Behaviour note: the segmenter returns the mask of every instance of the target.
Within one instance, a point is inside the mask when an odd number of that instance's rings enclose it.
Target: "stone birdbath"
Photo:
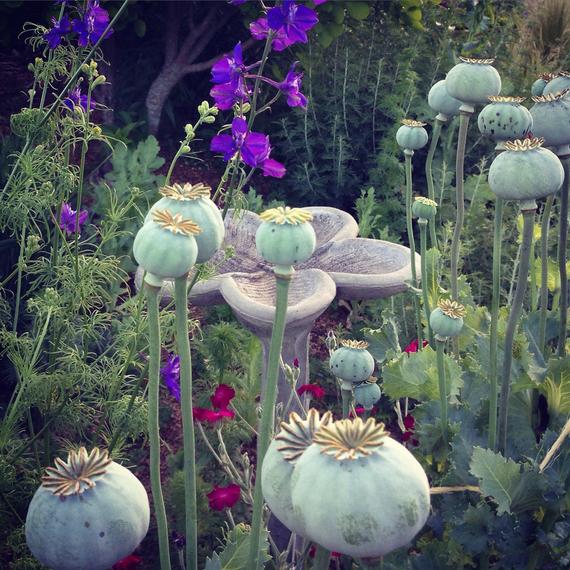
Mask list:
[[[309,336],[315,321],[336,297],[347,300],[361,300],[385,298],[407,290],[406,282],[411,279],[410,250],[404,246],[376,239],[358,238],[358,224],[348,213],[331,207],[310,207],[305,209],[312,213],[317,242],[315,252],[307,261],[297,266],[290,287],[285,334],[282,350],[283,361],[290,364],[297,358],[300,366],[299,386],[308,382],[309,362]],[[256,254],[255,234],[261,220],[254,212],[229,210],[225,223],[225,235],[224,246],[234,248],[234,256],[226,260],[223,250],[219,251],[211,260],[217,267],[217,274],[213,277],[195,284],[189,296],[190,303],[200,306],[227,303],[232,309],[237,319],[260,339],[263,348],[264,372],[266,367],[275,308],[275,280],[272,267]],[[278,401],[287,402],[290,392],[290,388],[281,372],[278,390]],[[173,283],[165,282],[162,294],[168,299],[173,293]],[[137,270],[137,286],[142,282],[143,270]],[[420,267],[420,258],[417,254],[416,266]]]

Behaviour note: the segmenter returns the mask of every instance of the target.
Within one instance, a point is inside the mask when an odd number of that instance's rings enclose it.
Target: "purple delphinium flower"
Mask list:
[[[238,151],[242,159],[248,166],[255,168],[260,167],[264,175],[279,178],[283,177],[286,171],[284,165],[273,159],[269,158],[272,148],[270,145],[268,136],[263,134],[249,131],[246,120],[240,117],[235,117],[232,122],[231,135],[227,134],[217,135],[211,141],[211,150],[223,153],[224,160],[229,161]]]
[[[62,205],[59,224],[59,227],[69,235],[73,234],[77,231],[81,232],[81,227],[85,222],[89,213],[85,210],[80,211],[78,225],[76,225],[76,211],[72,209],[70,205],[66,203]]]
[[[226,54],[217,62],[213,66],[211,70],[211,81],[216,84],[211,90],[210,94],[214,100],[219,109],[224,110],[230,109],[236,103],[248,101],[250,90],[244,77],[245,72],[258,64],[246,67],[243,61],[242,49],[241,42],[238,42],[234,48],[232,54]]]
[[[210,95],[214,100],[217,107],[221,110],[231,109],[235,103],[242,103],[249,100],[249,94],[250,92],[244,79],[240,77],[235,84],[233,82],[216,85],[210,90]]]
[[[180,358],[178,355],[170,354],[166,365],[160,369],[161,376],[169,392],[176,400],[180,401],[181,394],[180,389]]]
[[[262,17],[250,24],[250,31],[253,38],[258,40],[262,40],[266,39],[269,33],[270,29],[268,24],[267,17]],[[278,52],[285,50],[291,43],[283,29],[280,29],[274,32],[271,48]]]
[[[88,100],[88,96],[86,94],[82,94],[79,86],[77,86],[68,93],[67,97],[63,100],[63,104],[67,106],[70,110],[74,110],[75,106],[79,106],[85,111],[87,111]],[[89,100],[89,105],[90,111],[93,107],[93,99],[92,97],[90,102]]]
[[[306,43],[308,40],[306,32],[315,26],[318,22],[318,18],[315,11],[305,6],[296,4],[293,0],[284,0],[282,5],[277,7],[271,8],[267,13],[267,20],[269,28],[276,31],[283,30],[289,42],[289,45],[299,42]]]
[[[99,6],[99,0],[89,0],[87,7],[81,19],[73,19],[72,24],[73,30],[79,34],[78,43],[81,46],[87,46],[89,43],[94,44],[100,39],[109,23],[109,15],[107,11]],[[113,30],[109,29],[105,39],[111,35]]]
[[[234,48],[232,54],[226,54],[212,66],[211,73],[212,77],[211,81],[216,84],[221,84],[236,81],[245,71],[241,42],[238,42]]]
[[[71,24],[67,15],[63,15],[59,21],[52,17],[51,19],[52,27],[49,31],[44,34],[43,38],[47,41],[48,47],[52,50],[59,46],[64,36],[72,31]]]
[[[291,67],[284,80],[278,84],[278,88],[285,94],[287,95],[287,104],[291,107],[300,106],[298,107],[306,108],[307,104],[307,99],[300,91],[303,74],[295,72],[295,66],[297,62],[295,62]]]

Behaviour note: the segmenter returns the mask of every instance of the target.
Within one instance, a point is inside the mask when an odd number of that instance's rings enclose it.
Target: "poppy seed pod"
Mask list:
[[[474,112],[474,106],[487,103],[490,96],[494,96],[499,94],[501,89],[501,81],[500,76],[496,69],[491,65],[495,59],[480,59],[460,57],[461,62],[454,66],[447,75],[445,80],[448,93],[453,97],[463,102],[462,109],[467,112]]]
[[[402,119],[402,125],[398,130],[396,134],[396,139],[399,146],[406,151],[414,151],[424,147],[428,141],[428,135],[424,127],[426,123],[409,119]]]
[[[290,274],[292,265],[300,263],[308,259],[312,254],[316,246],[316,235],[310,222],[313,214],[300,208],[279,207],[267,210],[260,215],[262,222],[257,230],[255,239],[257,250],[260,256],[268,262],[276,265],[276,271]]]
[[[550,80],[545,86],[542,93],[539,95],[545,95],[552,94],[554,95],[568,89],[566,97],[567,99],[570,95],[570,73],[563,71],[552,75]]]
[[[133,253],[137,263],[146,270],[145,280],[149,285],[160,287],[164,279],[174,279],[187,274],[194,265],[198,254],[198,247],[194,238],[201,230],[192,220],[182,218],[181,214],[173,214],[166,210],[154,210],[152,219],[143,225],[136,234],[133,246]]]
[[[544,91],[550,81],[556,76],[550,73],[544,73],[546,74],[541,74],[539,78],[534,82],[531,88],[531,96],[542,96],[544,93]]]
[[[372,417],[365,422],[359,418],[352,420],[340,420],[321,427],[314,436],[313,442],[298,459],[291,480],[293,509],[303,521],[305,537],[332,551],[338,551],[356,558],[377,558],[410,543],[424,525],[429,514],[430,498],[428,479],[420,464],[405,447],[390,437],[383,424],[377,424]]]
[[[376,378],[370,377],[368,381],[358,385],[354,389],[354,398],[357,403],[364,407],[364,409],[368,411],[372,409],[375,404],[381,399],[381,390],[376,382]]]
[[[497,143],[496,149],[504,149],[504,141],[524,138],[532,128],[533,123],[533,119],[528,109],[520,104],[525,98],[517,97],[489,96],[490,103],[483,108],[478,117],[478,126],[481,134],[489,137]]]
[[[436,118],[441,121],[444,122],[458,114],[462,103],[460,100],[454,98],[448,93],[445,80],[440,80],[432,86],[428,94],[428,103],[431,108],[438,113]]]
[[[465,315],[465,310],[464,306],[457,302],[449,299],[444,299],[439,301],[438,306],[431,312],[429,322],[437,340],[445,340],[451,337],[455,337],[460,334],[463,327],[463,318]]]
[[[303,536],[304,532],[303,521],[295,512],[291,500],[291,479],[296,462],[308,446],[312,444],[314,434],[323,426],[333,421],[331,412],[327,412],[321,417],[316,409],[310,409],[305,420],[293,411],[289,418],[289,422],[281,422],[281,428],[269,446],[263,461],[263,466],[261,474],[263,494],[266,501],[273,514],[288,528]]]
[[[412,213],[414,217],[421,219],[428,220],[432,220],[435,218],[437,211],[437,203],[433,200],[422,196],[414,197],[414,201],[412,205]]]
[[[566,90],[555,94],[548,94],[538,97],[532,97],[535,104],[530,110],[533,120],[533,134],[538,137],[544,137],[546,146],[555,148],[557,153],[561,155],[568,154],[568,146],[570,143],[570,101],[567,97],[570,90]]]
[[[536,207],[535,200],[557,192],[563,183],[564,177],[563,167],[558,157],[551,151],[542,147],[543,139],[534,138],[514,141],[508,141],[505,145],[506,150],[495,158],[489,169],[488,182],[493,192],[499,197],[509,200],[517,200],[521,202],[521,209],[532,209]]]
[[[220,247],[225,234],[224,222],[217,206],[210,198],[210,187],[200,183],[195,185],[190,184],[166,186],[161,189],[160,193],[163,197],[152,206],[145,219],[145,223],[152,219],[153,213],[157,210],[167,210],[174,214],[181,214],[184,219],[190,219],[198,225],[202,231],[194,237],[198,248],[197,263],[203,263],[209,260]]]
[[[46,476],[42,477],[42,484],[34,494],[27,513],[25,530],[27,543],[33,555],[44,565],[60,570],[76,570],[82,568],[105,570],[134,551],[148,532],[150,516],[149,501],[143,485],[128,469],[112,461],[106,452],[95,448],[88,454],[84,447],[76,451],[71,451],[66,462],[58,458],[55,467],[48,467]]]
[[[332,373],[343,381],[343,389],[352,389],[352,383],[358,383],[363,382],[371,376],[374,370],[374,359],[367,349],[368,343],[362,341],[348,340],[340,340],[341,347],[333,352],[330,359],[330,368]]]

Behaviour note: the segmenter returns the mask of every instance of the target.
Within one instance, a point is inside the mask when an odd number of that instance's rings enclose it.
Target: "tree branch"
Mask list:
[[[168,2],[168,24],[165,39],[165,61],[164,65],[167,66],[171,64],[176,57],[178,46],[180,23],[180,19],[177,13],[177,2]]]
[[[191,50],[199,39],[202,44],[202,38],[208,29],[207,33],[211,39],[210,31],[219,29],[220,25],[214,25],[216,18],[217,9],[215,5],[212,5],[209,10],[205,18],[200,22],[199,26],[191,31],[183,43],[181,48],[177,57],[180,63],[187,59]],[[225,24],[228,18],[228,13],[230,17],[234,12],[233,10],[228,12],[223,19]]]
[[[213,57],[208,60],[201,62],[188,64],[182,67],[184,75],[198,72],[203,71],[210,68],[214,64],[222,58],[227,52],[224,52]],[[257,41],[251,37],[242,44],[242,49],[245,50],[247,49]]]

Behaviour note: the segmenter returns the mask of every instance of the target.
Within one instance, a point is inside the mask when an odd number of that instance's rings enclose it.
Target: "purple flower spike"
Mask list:
[[[261,168],[265,176],[270,176],[280,178],[284,175],[286,171],[284,166],[280,163],[270,158],[271,148],[268,136],[263,134],[249,131],[245,119],[237,116],[232,122],[232,135],[224,134],[213,137],[210,150],[223,153],[224,160],[228,161],[233,158],[238,151],[242,159],[248,166],[255,168]]]
[[[63,101],[64,105],[66,105],[70,110],[74,110],[75,106],[79,106],[84,110],[82,111],[87,111],[88,100],[88,96],[81,93],[79,86],[76,86],[73,90],[69,92],[67,97]],[[90,100],[89,105],[90,111],[93,107],[93,98]]]
[[[59,22],[53,17],[51,18],[52,28],[44,34],[43,38],[47,41],[48,47],[52,50],[59,46],[65,35],[66,35],[72,31],[71,24],[67,15],[64,15]]]
[[[81,227],[86,221],[88,214],[87,210],[82,210],[79,215],[78,226],[76,224],[76,211],[72,209],[70,205],[65,202],[62,206],[59,224],[60,228],[68,235],[74,234],[77,231],[81,232]]]
[[[94,44],[100,39],[109,23],[109,15],[107,11],[99,6],[99,0],[89,0],[87,7],[81,19],[74,19],[72,22],[73,30],[79,34],[78,44],[83,47],[88,45],[89,43]],[[112,35],[112,30],[109,30],[105,39]]]
[[[270,29],[266,17],[262,17],[250,24],[250,31],[253,38],[259,40],[263,40],[267,38]],[[275,31],[272,42],[272,48],[276,51],[284,51],[291,43],[283,29],[280,29]]]
[[[284,80],[276,85],[283,93],[287,95],[287,104],[291,107],[300,106],[298,107],[306,108],[307,104],[307,98],[300,92],[303,73],[299,73],[295,72],[295,66],[297,62],[295,62],[286,76]]]
[[[180,389],[180,358],[178,355],[170,354],[166,365],[160,369],[161,376],[169,392],[176,400],[180,401],[181,394]]]
[[[270,28],[276,31],[283,30],[291,45],[298,42],[305,43],[308,41],[306,32],[315,26],[318,22],[318,18],[314,10],[301,5],[297,5],[293,0],[284,0],[282,6],[271,8],[267,14],[267,21]]]
[[[211,70],[212,82],[216,84],[211,90],[210,94],[214,100],[219,109],[224,110],[231,109],[235,103],[242,103],[248,100],[250,91],[246,82],[243,76],[248,69],[244,64],[243,59],[241,43],[237,43],[231,55],[225,55],[217,62],[213,66]]]

